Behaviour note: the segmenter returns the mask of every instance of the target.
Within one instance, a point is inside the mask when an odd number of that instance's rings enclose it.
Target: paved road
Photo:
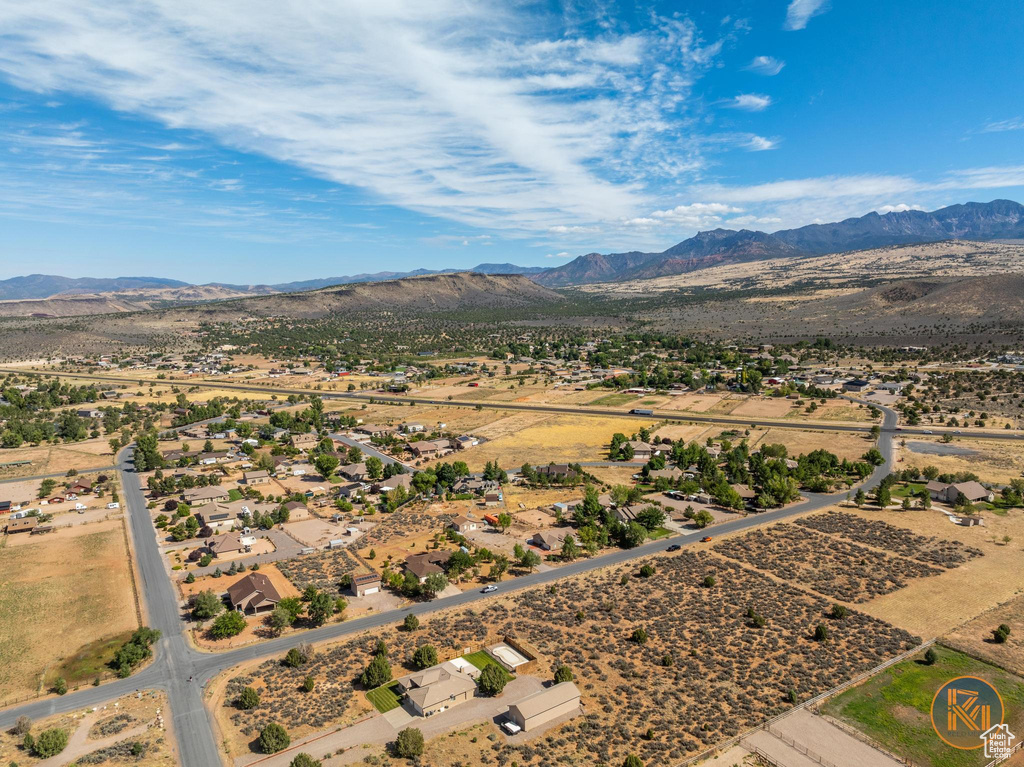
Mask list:
[[[373,456],[378,458],[385,464],[398,464],[408,469],[412,468],[395,458],[379,450],[371,444],[361,442],[349,436],[338,433],[329,433],[330,437],[350,447],[354,447],[358,448],[363,452],[364,456]]]
[[[183,767],[210,767],[222,763],[209,712],[203,705],[201,689],[214,675],[245,661],[281,656],[299,643],[329,640],[400,622],[408,612],[419,615],[465,605],[491,597],[475,590],[312,630],[221,653],[200,653],[185,642],[178,598],[164,568],[152,521],[130,461],[130,450],[124,450],[119,465],[133,544],[137,560],[149,626],[161,630],[163,637],[156,648],[156,661],[131,678],[0,712],[0,728],[11,727],[20,714],[36,719],[99,704],[138,689],[158,688],[167,691]],[[498,593],[502,595],[665,551],[665,541],[653,541],[629,550],[618,550],[589,559],[583,559],[543,572],[536,572],[502,584]],[[840,495],[807,494],[804,501],[787,508],[760,513],[716,525],[713,532],[717,535],[742,531],[838,503]],[[874,489],[891,468],[893,451],[892,434],[896,423],[897,413],[885,408],[883,430],[878,446],[887,461],[860,485],[867,491]],[[673,539],[680,546],[701,546],[697,535]]]
[[[376,393],[336,392],[300,388],[270,387],[265,385],[223,381],[190,381],[189,386],[223,389],[263,394],[311,396],[315,394],[324,399],[410,403],[446,406],[481,407],[487,409],[626,418],[638,417],[626,412],[583,406],[565,406],[528,403],[437,399]],[[870,432],[870,425],[839,424],[692,414],[684,411],[652,410],[651,418],[681,422],[706,423],[748,427],[864,433]],[[977,433],[972,431],[961,434],[952,429],[916,427],[905,427],[900,430],[900,435],[941,435],[945,434],[982,439],[1024,441],[1024,432],[1018,431]],[[96,375],[49,372],[45,375],[110,382],[122,384],[136,384],[138,380]],[[0,368],[0,372],[43,375],[36,371]],[[884,411],[885,406],[862,400],[855,400]],[[894,419],[891,425],[883,425],[883,429],[893,430],[897,424]]]

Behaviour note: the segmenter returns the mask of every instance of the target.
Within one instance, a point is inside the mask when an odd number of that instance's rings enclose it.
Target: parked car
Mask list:
[[[671,552],[679,551],[682,547],[678,544],[671,544],[666,550],[666,551]]]
[[[498,587],[493,584],[489,584],[482,589],[480,593],[492,593],[497,591]]]
[[[80,512],[84,512],[87,508],[88,507],[84,504],[80,503],[76,503],[75,506],[75,510]]]
[[[520,732],[522,728],[518,725],[510,720],[506,720],[501,725],[504,730],[510,735],[514,735]]]
[[[121,507],[120,506],[119,502],[113,502],[107,504],[107,509],[118,509]]]

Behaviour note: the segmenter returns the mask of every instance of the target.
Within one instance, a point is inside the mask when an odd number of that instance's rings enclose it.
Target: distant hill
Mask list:
[[[560,287],[600,282],[614,282],[682,274],[719,265],[793,256],[809,256],[899,245],[962,239],[979,241],[1024,238],[1024,205],[1008,200],[997,200],[987,203],[970,203],[950,206],[933,212],[915,211],[892,212],[882,215],[873,212],[861,217],[828,224],[817,224],[768,234],[760,231],[719,229],[702,232],[662,252],[650,253],[635,251],[608,255],[592,253],[581,256],[568,263],[537,274],[534,279],[545,286]]]
[[[99,293],[148,288],[186,287],[189,283],[165,278],[147,277],[91,278],[70,278],[53,275],[33,274],[0,281],[0,300],[47,298],[58,294]]]

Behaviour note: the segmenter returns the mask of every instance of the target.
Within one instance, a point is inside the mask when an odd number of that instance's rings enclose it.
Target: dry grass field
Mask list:
[[[937,438],[915,436],[906,438],[907,443],[924,443],[938,450],[949,449],[965,451],[965,455],[939,455],[913,451],[909,444],[898,448],[899,457],[906,467],[936,466],[943,473],[972,472],[978,475],[981,481],[1004,484],[1010,480],[1024,476],[1024,442],[982,440],[957,437],[949,445],[941,444]]]
[[[42,536],[28,544],[0,547],[0,700],[25,697],[39,692],[41,676],[67,656],[95,640],[132,630],[138,626],[122,521],[110,521],[72,529],[80,534],[68,535],[63,531]]]
[[[16,450],[0,450],[0,463],[27,461],[32,463],[24,465],[0,468],[0,479],[10,479],[38,475],[64,473],[73,468],[77,470],[107,466],[114,464],[114,457],[110,449],[107,438],[74,443],[51,445],[41,445],[37,447],[23,447]]]
[[[806,454],[819,449],[827,450],[835,454],[841,459],[858,460],[873,444],[867,436],[854,433],[831,432],[774,428],[769,428],[756,441],[752,436],[750,440],[751,447],[756,447],[761,444],[782,444],[786,446],[791,456]]]
[[[277,658],[231,670],[214,684],[215,707],[232,756],[248,753],[258,730],[268,721],[280,721],[294,737],[345,725],[368,713],[370,708],[352,681],[367,663],[378,638],[386,642],[395,677],[419,644],[434,644],[443,658],[480,646],[509,633],[521,637],[540,652],[536,676],[548,680],[556,665],[569,665],[582,692],[585,713],[547,733],[543,738],[509,747],[502,738],[443,736],[427,747],[446,765],[457,751],[463,764],[580,764],[621,764],[626,753],[637,753],[648,767],[671,765],[787,707],[790,689],[799,699],[809,697],[915,644],[909,634],[853,610],[843,621],[828,621],[828,602],[708,553],[685,553],[649,559],[657,572],[647,580],[635,576],[642,561],[591,573],[488,602],[483,607],[440,613],[424,619],[416,633],[389,628],[318,648],[312,660],[299,669],[286,668]],[[250,711],[240,711],[230,704],[247,684],[259,689],[262,704]],[[812,639],[815,624],[829,622],[832,640],[825,645]],[[317,683],[315,694],[301,694],[297,686],[308,673]],[[754,627],[746,613],[752,608],[767,621],[763,628]],[[635,629],[644,628],[649,637],[644,643],[629,640]],[[709,573],[717,579],[712,587],[701,585]],[[606,726],[612,713],[617,726]],[[478,734],[490,732],[487,722]]]
[[[47,765],[88,764],[92,767],[109,767],[136,764],[152,767],[172,767],[178,763],[166,696],[161,692],[151,690],[125,696],[94,709],[85,709],[32,722],[31,732],[35,735],[50,728],[64,729],[69,735],[68,745],[58,757],[44,761]],[[22,737],[4,729],[0,734],[0,763],[31,767],[45,763],[28,753],[21,746]],[[144,752],[138,757],[131,755],[131,746],[136,743],[142,744]]]
[[[580,462],[604,460],[608,457],[606,448],[615,432],[622,432],[628,436],[640,428],[654,425],[650,419],[628,419],[609,417],[541,416],[525,414],[511,417],[491,425],[496,428],[499,424],[509,429],[505,435],[492,437],[486,429],[480,431],[489,441],[459,455],[473,471],[481,471],[487,461],[498,460],[503,468],[518,468],[526,461],[538,466],[552,462]]]
[[[1024,676],[1024,596],[1016,596],[957,627],[943,637],[942,642],[975,656],[988,660],[994,664]],[[1011,632],[1005,642],[999,643],[995,642],[993,633],[996,628],[1004,624],[1010,627]],[[1024,593],[1024,587],[1018,586],[1017,594]]]

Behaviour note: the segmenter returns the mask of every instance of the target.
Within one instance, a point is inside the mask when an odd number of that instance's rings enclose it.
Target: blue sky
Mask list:
[[[592,250],[664,249],[704,228],[778,229],[880,211],[1004,197],[1024,201],[1024,14],[1018,0],[824,0],[748,0],[660,3],[407,1],[127,0],[117,3],[0,1],[0,278],[36,272],[83,276],[157,275],[197,282],[277,282],[375,271],[470,266],[486,261],[551,266]]]

